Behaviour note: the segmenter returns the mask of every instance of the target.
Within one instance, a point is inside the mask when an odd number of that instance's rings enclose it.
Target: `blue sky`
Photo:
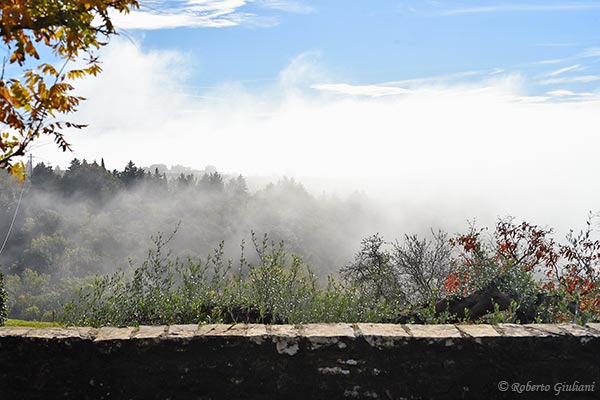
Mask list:
[[[466,73],[472,74],[453,79],[477,79],[492,73],[518,73],[526,77],[529,93],[538,95],[559,90],[580,93],[595,91],[600,82],[600,2],[536,1],[523,2],[473,1],[377,1],[211,0],[142,2],[141,10],[124,18],[117,18],[117,25],[139,40],[143,48],[176,50],[189,55],[193,64],[189,83],[200,88],[233,81],[251,85],[268,85],[293,58],[307,51],[319,54],[319,60],[343,82],[360,85]]]

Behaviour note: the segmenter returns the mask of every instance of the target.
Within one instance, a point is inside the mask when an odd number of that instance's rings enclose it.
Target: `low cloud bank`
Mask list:
[[[211,88],[195,88],[189,84],[193,66],[210,60],[194,60],[182,53],[142,50],[139,44],[124,41],[111,43],[104,55],[104,72],[99,78],[83,82],[82,93],[89,98],[77,117],[91,126],[71,136],[78,157],[98,160],[103,156],[110,168],[120,167],[132,158],[141,166],[155,163],[180,164],[201,168],[210,163],[227,172],[267,176],[296,176],[318,195],[324,189],[330,194],[363,190],[412,228],[437,222],[453,226],[475,216],[486,223],[508,214],[565,230],[583,220],[588,210],[597,210],[600,199],[596,149],[600,147],[598,101],[597,94],[581,97],[563,96],[568,86],[556,96],[532,97],[527,95],[528,82],[516,74],[480,74],[466,81],[438,80],[361,85],[341,81],[320,65],[318,54],[307,53],[290,62],[273,82],[259,90],[234,82]],[[65,166],[73,154],[60,155],[50,146],[40,146],[35,155]]]

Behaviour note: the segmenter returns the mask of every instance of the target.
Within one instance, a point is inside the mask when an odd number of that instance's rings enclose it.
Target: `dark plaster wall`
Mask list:
[[[596,399],[600,396],[600,355],[600,326],[592,324],[585,327],[574,325],[445,325],[423,326],[416,325],[337,324],[295,326],[219,325],[123,328],[74,328],[58,329],[0,328],[0,399],[286,399]]]

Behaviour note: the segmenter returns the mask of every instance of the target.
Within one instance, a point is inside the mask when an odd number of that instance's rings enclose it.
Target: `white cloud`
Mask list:
[[[145,30],[168,29],[185,27],[206,28],[219,28],[235,26],[244,24],[264,27],[276,25],[279,20],[275,17],[268,17],[240,11],[243,7],[252,2],[252,0],[177,0],[173,1],[159,0],[141,4],[140,10],[135,10],[127,14],[113,13],[111,17],[116,27],[123,29],[141,29]]]
[[[548,91],[547,94],[553,97],[588,97],[593,96],[593,93],[587,92],[575,92],[568,90],[559,89],[559,90]]]
[[[536,4],[517,3],[509,4],[502,4],[486,6],[482,6],[459,8],[446,10],[441,12],[441,15],[461,15],[470,14],[493,13],[533,12],[571,11],[600,9],[600,3],[567,3],[557,4],[556,3]]]
[[[573,65],[556,70],[550,72],[545,75],[551,77],[560,75],[565,73],[579,71],[584,69],[585,68],[578,64],[577,65]]]
[[[474,76],[478,74],[470,72],[441,76],[365,85],[353,85],[346,83],[326,83],[312,84],[310,87],[321,92],[347,96],[362,96],[374,98],[414,94],[438,96],[454,96],[462,94],[477,95],[483,95],[487,92],[495,92],[499,95],[502,90],[515,101],[526,102],[536,102],[545,101],[549,97],[539,96],[514,95],[514,88],[519,85],[522,78],[517,75],[506,75],[498,77],[503,71],[494,71],[485,75],[485,79],[480,79],[474,82],[470,81],[461,81],[461,78]],[[502,81],[502,85],[497,84]]]
[[[583,57],[600,57],[600,47],[592,47],[587,49],[586,49],[582,52],[580,56]]]
[[[341,83],[342,84],[317,84],[311,85],[311,88],[321,91],[345,95],[375,97],[373,98],[394,95],[401,95],[411,93],[410,90],[398,87],[394,87],[377,85],[353,85]]]
[[[319,51],[307,51],[292,59],[290,62],[279,74],[278,79],[282,87],[288,90],[295,90],[301,88],[308,88],[311,84],[328,80],[328,75],[319,65],[318,61],[321,55]]]
[[[568,59],[545,59],[547,60],[542,60],[534,63],[536,64],[543,65],[554,64],[558,64],[563,62],[567,60]]]
[[[569,83],[588,83],[598,81],[600,81],[600,75],[584,75],[582,76],[566,77],[543,80],[539,81],[539,84],[544,85],[560,84]]]
[[[551,96],[557,97],[572,96],[576,94],[575,92],[568,90],[555,90],[553,91],[548,91],[547,94]]]
[[[35,155],[66,166],[70,158],[104,159],[110,168],[122,168],[130,158],[139,165],[158,163],[181,164],[202,169],[207,164],[216,165],[221,171],[276,176],[293,170],[301,181],[303,177],[329,178],[329,182],[345,182],[350,189],[364,189],[371,195],[380,194],[390,201],[397,199],[396,208],[402,212],[405,204],[417,204],[430,210],[441,210],[440,219],[450,215],[461,220],[485,214],[492,217],[509,214],[556,226],[583,218],[588,210],[597,210],[600,199],[600,189],[591,183],[597,180],[597,150],[600,146],[597,128],[600,124],[599,101],[597,97],[582,97],[575,102],[565,93],[566,102],[560,102],[560,93],[548,93],[557,100],[549,102],[526,96],[522,77],[504,75],[465,84],[452,82],[417,85],[401,96],[340,95],[305,89],[332,80],[311,53],[300,56],[280,74],[278,83],[260,91],[250,91],[237,84],[225,84],[208,92],[190,93],[185,77],[190,68],[187,56],[176,52],[143,51],[127,42],[112,42],[103,55],[105,72],[97,78],[84,81],[81,93],[89,98],[83,105],[79,119],[91,125],[83,131],[68,134],[76,153],[61,154],[54,146],[40,147]],[[361,85],[360,94],[386,85]]]
[[[258,4],[264,8],[277,10],[294,13],[307,14],[315,12],[316,10],[314,7],[303,4],[297,1],[289,0],[262,0]]]
[[[93,126],[90,130],[96,135],[103,135],[116,129],[125,131],[130,130],[143,130],[167,124],[171,118],[175,118],[188,102],[188,96],[181,96],[187,92],[185,88],[189,74],[190,55],[175,51],[154,51],[146,53],[142,52],[139,43],[122,40],[116,40],[104,49],[102,53],[104,71],[96,78],[90,78],[79,83],[78,87],[85,97],[93,100],[86,102],[77,117],[84,121],[93,121]],[[110,116],[104,119],[101,115]]]
[[[571,47],[579,45],[577,44],[579,43],[569,42],[548,42],[544,43],[540,43],[536,45],[538,46],[543,47]]]
[[[228,0],[199,2],[191,0],[170,3],[164,2],[153,2],[151,7],[144,7],[143,2],[141,10],[132,11],[129,15],[118,14],[113,16],[113,20],[118,27],[129,29],[156,29],[186,27],[223,27],[236,25],[236,23],[229,18],[237,9],[246,5],[246,1],[242,0]]]
[[[440,85],[452,82],[457,82],[467,78],[471,79],[478,76],[487,75],[492,75],[497,73],[502,70],[499,67],[492,70],[478,70],[466,71],[443,75],[433,76],[395,81],[385,82],[380,85],[393,86],[404,86],[408,87],[430,85]]]
[[[586,49],[579,53],[565,58],[549,59],[539,61],[532,63],[538,65],[548,65],[564,63],[569,61],[574,62],[583,58],[600,57],[600,47],[592,47]],[[586,68],[579,65],[575,66],[566,67],[565,71],[561,69],[557,70],[558,74],[569,71],[580,70]],[[579,67],[576,69],[574,68]]]

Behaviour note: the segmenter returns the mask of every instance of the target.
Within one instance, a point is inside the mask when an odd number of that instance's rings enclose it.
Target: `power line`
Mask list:
[[[9,237],[15,222],[16,218],[21,202],[23,195],[25,185],[21,182],[21,190],[17,206],[7,233],[1,248],[0,249],[0,254],[2,254],[3,249],[4,249]]]

